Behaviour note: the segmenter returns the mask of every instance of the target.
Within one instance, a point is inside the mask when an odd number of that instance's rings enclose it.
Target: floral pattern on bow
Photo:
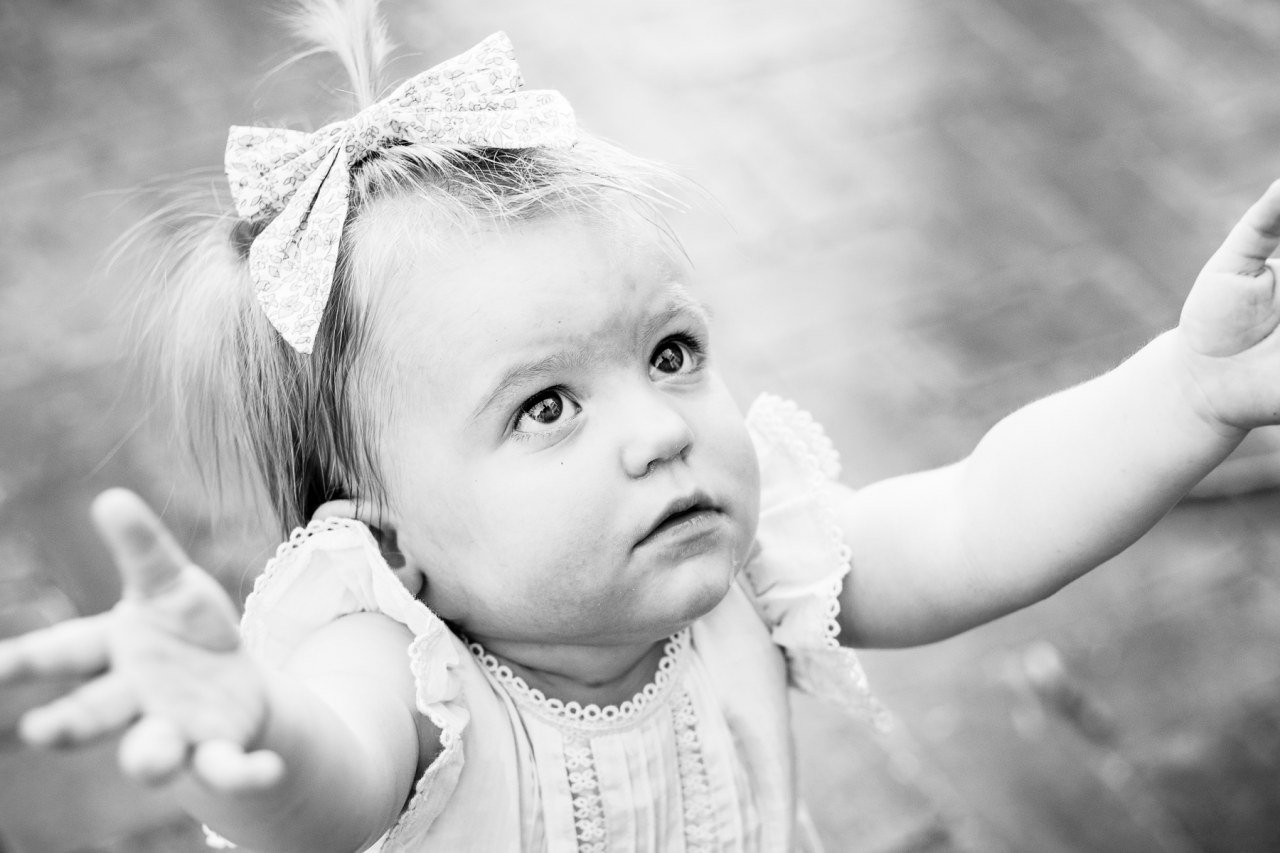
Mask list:
[[[237,214],[248,219],[275,216],[250,248],[249,271],[264,313],[287,342],[300,353],[310,354],[330,294],[341,233],[347,217],[351,167],[369,152],[404,142],[494,148],[571,147],[578,132],[572,108],[560,93],[548,90],[521,91],[523,83],[508,36],[497,32],[470,50],[406,81],[387,97],[345,120],[332,123],[312,133],[274,128],[232,126],[224,159]]]

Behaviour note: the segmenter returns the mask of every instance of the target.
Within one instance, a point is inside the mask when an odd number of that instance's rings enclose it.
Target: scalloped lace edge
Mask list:
[[[840,596],[845,578],[849,574],[851,552],[836,518],[830,497],[825,492],[825,486],[840,476],[839,454],[823,428],[807,411],[801,409],[792,401],[770,394],[762,394],[752,403],[746,420],[768,441],[785,446],[793,458],[799,461],[804,470],[807,489],[814,499],[813,504],[820,525],[828,537],[837,561],[835,577],[824,592],[826,601],[823,634],[827,648],[840,648],[839,633]]]
[[[246,598],[240,627],[242,640],[246,645],[253,643],[263,621],[262,610],[270,605],[274,590],[290,567],[288,560],[318,535],[337,530],[356,531],[367,549],[372,549],[378,560],[383,559],[367,526],[357,520],[338,517],[310,521],[305,527],[294,528],[288,539],[279,545],[255,580],[251,592]],[[462,747],[462,733],[467,723],[455,724],[450,717],[429,705],[417,707],[439,730],[442,750],[417,779],[411,796],[405,808],[383,837],[384,843],[426,803],[429,786],[446,766],[455,760]],[[237,849],[237,845],[223,837],[206,825],[202,825],[206,846],[215,849]],[[423,648],[416,638],[409,648],[409,663],[417,685],[423,666]]]
[[[304,527],[295,528],[286,540],[278,545],[275,551],[255,580],[250,594],[246,597],[241,624],[242,639],[247,643],[251,642],[260,629],[259,624],[263,617],[259,612],[265,605],[280,577],[289,567],[287,560],[318,535],[337,530],[349,530],[361,534],[376,550],[376,546],[365,525],[353,519],[331,517],[310,522]]]
[[[599,706],[594,704],[582,705],[574,701],[566,702],[548,697],[540,690],[531,686],[478,643],[470,643],[469,648],[481,665],[519,702],[562,724],[582,725],[620,725],[629,723],[657,705],[670,691],[675,681],[678,665],[684,660],[692,629],[686,627],[667,639],[654,678],[631,698],[616,705]]]
[[[241,625],[242,640],[248,645],[253,642],[263,620],[261,610],[269,605],[273,589],[281,582],[280,578],[290,567],[287,560],[318,535],[339,530],[353,531],[357,534],[370,557],[382,563],[383,559],[367,526],[358,520],[338,517],[310,521],[305,527],[294,528],[288,539],[278,546],[275,553],[255,580],[252,591],[246,599]],[[464,726],[451,724],[447,716],[431,708],[435,703],[422,703],[427,706],[418,708],[441,730],[442,743],[447,746],[449,742],[459,736]],[[421,638],[417,635],[409,647],[410,666],[415,678],[415,685],[420,677],[420,673],[426,666]],[[405,589],[406,600],[414,601]]]

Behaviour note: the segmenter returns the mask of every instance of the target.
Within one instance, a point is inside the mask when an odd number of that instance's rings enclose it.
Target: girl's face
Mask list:
[[[709,360],[707,314],[686,292],[687,270],[650,226],[596,224],[568,217],[541,220],[489,235],[446,255],[433,254],[401,280],[393,321],[410,391],[390,419],[383,453],[399,550],[426,576],[423,600],[478,641],[610,644],[660,639],[708,611],[723,598],[754,537],[758,506],[758,467],[741,415]]]

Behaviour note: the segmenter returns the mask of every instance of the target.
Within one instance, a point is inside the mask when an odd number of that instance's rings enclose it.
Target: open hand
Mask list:
[[[124,581],[121,601],[108,613],[71,621],[0,643],[0,685],[35,678],[83,677],[89,679],[52,703],[27,711],[19,725],[19,735],[31,745],[69,747],[85,744],[111,734],[124,733],[118,753],[123,773],[146,784],[161,784],[189,768],[202,783],[223,791],[252,790],[276,783],[284,771],[276,753],[247,751],[266,726],[267,688],[261,669],[240,648],[234,605],[214,579],[190,563],[163,525],[137,496],[119,489],[100,494],[93,507],[93,520],[112,553]]]
[[[1280,180],[1251,207],[1203,268],[1184,306],[1179,327],[1194,391],[1194,401],[1202,416],[1216,426],[1243,429],[1280,422],[1280,318],[1276,265],[1271,256],[1280,246]]]

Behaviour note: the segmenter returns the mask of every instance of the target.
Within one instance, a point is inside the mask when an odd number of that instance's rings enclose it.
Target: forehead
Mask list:
[[[589,349],[630,336],[654,316],[677,307],[696,305],[688,294],[689,267],[672,240],[651,223],[621,219],[599,220],[559,215],[474,235],[442,251],[422,250],[401,276],[395,299],[395,318],[409,350],[419,354],[428,374],[493,373],[498,363],[535,355],[549,349]]]
[[[414,313],[435,319],[432,325],[445,329],[491,323],[493,332],[512,325],[534,331],[529,321],[534,314],[561,327],[586,313],[624,314],[637,296],[642,299],[655,290],[688,283],[687,267],[654,227],[626,222],[599,222],[556,216],[476,235],[442,253],[427,253],[408,270],[402,293]]]

